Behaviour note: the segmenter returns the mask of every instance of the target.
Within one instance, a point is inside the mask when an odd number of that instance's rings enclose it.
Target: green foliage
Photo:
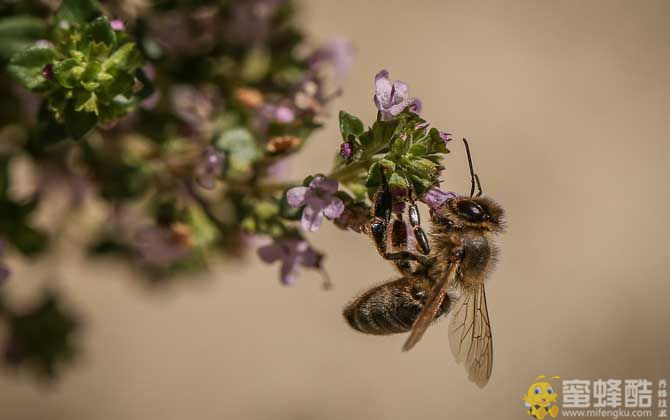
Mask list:
[[[75,139],[82,138],[99,123],[108,123],[116,120],[134,109],[136,102],[133,89],[136,83],[135,73],[142,63],[142,56],[139,50],[126,34],[114,32],[107,17],[100,16],[99,3],[89,0],[65,0],[55,19],[55,25],[51,30],[53,47],[33,46],[14,54],[10,62],[9,71],[23,86],[32,91],[42,93],[55,120],[64,125],[69,136]]]
[[[334,174],[345,174],[337,178],[352,185],[357,183],[367,186],[370,196],[381,186],[385,178],[394,192],[399,196],[407,195],[410,191],[419,197],[438,182],[439,174],[442,169],[439,163],[442,155],[449,152],[438,130],[434,128],[428,129],[423,118],[407,110],[388,121],[378,120],[366,131],[362,131],[362,123],[355,117],[343,112],[340,113],[340,126],[343,137],[353,143],[354,155],[348,162],[341,161]]]
[[[245,128],[241,127],[235,127],[221,133],[215,141],[216,148],[226,153],[228,160],[228,177],[239,180],[248,178],[251,174],[252,166],[255,161],[260,158],[261,153],[257,146],[256,141],[251,132]]]
[[[0,19],[0,63],[7,61],[15,54],[25,49],[35,41],[45,36],[45,25],[42,20],[34,17],[21,15],[11,16]]]
[[[43,70],[47,65],[52,63],[57,56],[57,52],[53,48],[33,46],[18,52],[12,58],[8,70],[23,86],[32,91],[36,92],[45,91],[48,87],[48,82],[43,75]]]
[[[344,111],[340,111],[339,116],[339,121],[340,131],[342,135],[343,140],[347,141],[363,134],[364,130],[364,126],[361,120],[354,116]]]

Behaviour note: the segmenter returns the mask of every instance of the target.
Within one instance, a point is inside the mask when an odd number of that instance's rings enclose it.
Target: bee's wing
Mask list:
[[[425,305],[423,309],[414,322],[411,332],[403,347],[403,351],[409,351],[421,339],[429,325],[432,323],[450,287],[455,284],[456,274],[460,263],[453,263],[448,266],[447,275],[437,280],[431,289]]]
[[[459,363],[464,362],[469,375],[469,379],[481,387],[486,385],[491,375],[493,359],[492,336],[484,285],[480,284],[463,291],[462,295],[453,308],[449,328],[450,345],[452,352]]]

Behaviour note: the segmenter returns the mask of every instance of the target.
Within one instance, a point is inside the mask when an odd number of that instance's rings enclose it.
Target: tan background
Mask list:
[[[232,262],[196,279],[185,279],[162,293],[144,290],[129,271],[100,263],[90,264],[66,251],[61,276],[71,302],[88,316],[84,340],[85,358],[58,383],[49,387],[6,372],[0,376],[0,418],[13,420],[224,419],[511,419],[525,418],[520,397],[537,374],[575,378],[668,378],[669,279],[667,211],[670,126],[670,1],[559,1],[488,2],[306,1],[305,21],[318,39],[341,33],[353,38],[360,55],[337,107],[372,120],[373,74],[383,67],[410,84],[411,93],[423,99],[426,119],[460,137],[470,137],[485,191],[506,206],[510,228],[502,243],[502,261],[489,283],[488,294],[495,338],[495,365],[491,383],[482,391],[469,382],[448,351],[446,324],[436,325],[411,354],[400,353],[404,336],[377,338],[353,333],[340,318],[341,307],[359,291],[393,276],[390,266],[379,259],[366,239],[328,226],[310,239],[329,254],[327,266],[337,286],[333,292],[322,292],[317,274],[305,273],[294,289],[279,286],[276,266]],[[295,175],[325,170],[339,141],[334,118],[296,164]],[[456,142],[447,161],[446,186],[463,193],[469,188],[462,147]],[[10,288],[18,296],[33,288],[47,270],[44,266],[21,269]]]

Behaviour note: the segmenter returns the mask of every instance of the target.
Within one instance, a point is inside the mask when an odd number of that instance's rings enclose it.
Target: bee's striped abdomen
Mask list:
[[[391,282],[386,283],[369,290],[355,300],[345,308],[343,315],[352,328],[367,334],[381,335],[405,332],[410,330],[415,320],[423,308],[424,304],[422,300],[427,296],[430,286],[427,280],[416,278],[402,278]],[[445,312],[441,311],[438,316]]]

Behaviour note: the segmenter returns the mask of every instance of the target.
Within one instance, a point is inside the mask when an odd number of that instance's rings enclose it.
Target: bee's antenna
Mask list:
[[[478,175],[474,171],[473,163],[472,159],[469,145],[466,139],[462,138],[465,145],[468,161],[471,178],[471,186],[470,197],[475,196],[475,184],[478,192],[476,196],[481,196],[482,192],[481,184]]]

